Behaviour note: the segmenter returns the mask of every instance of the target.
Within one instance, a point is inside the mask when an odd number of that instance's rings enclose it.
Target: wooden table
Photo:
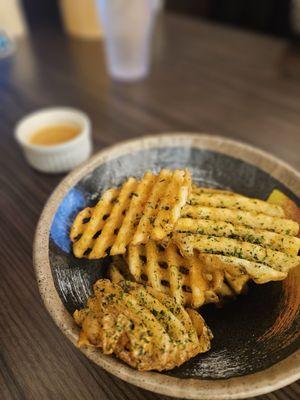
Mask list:
[[[27,165],[13,138],[14,125],[24,115],[39,108],[57,105],[75,106],[87,112],[92,119],[95,151],[124,139],[145,134],[172,131],[204,131],[239,139],[260,147],[275,154],[300,169],[300,81],[294,80],[287,74],[288,47],[285,41],[210,24],[190,19],[168,16],[158,21],[154,46],[153,65],[150,78],[136,84],[112,83],[105,72],[103,49],[99,42],[87,42],[66,38],[61,33],[43,28],[30,38],[19,41],[13,58],[0,61],[0,115],[1,177],[0,216],[1,224],[0,337],[1,349],[0,399],[167,399],[134,387],[115,378],[86,359],[62,334],[54,324],[44,308],[38,292],[32,265],[32,244],[35,227],[44,204],[51,192],[62,178],[62,175],[51,176],[36,172]],[[297,400],[300,396],[300,384],[295,384],[259,399]]]

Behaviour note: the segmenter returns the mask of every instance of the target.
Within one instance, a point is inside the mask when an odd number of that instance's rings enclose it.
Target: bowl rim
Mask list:
[[[46,308],[55,323],[74,345],[76,345],[79,330],[71,316],[65,308],[54,285],[48,253],[49,249],[49,233],[53,217],[61,201],[68,191],[81,179],[100,165],[123,154],[151,148],[183,146],[209,150],[225,154],[245,161],[265,171],[283,183],[298,196],[300,195],[300,173],[286,163],[266,152],[244,143],[222,137],[207,134],[187,133],[180,132],[151,135],[124,141],[105,148],[67,175],[56,188],[48,200],[40,217],[36,230],[33,249],[33,262],[40,293]],[[79,349],[91,360],[115,376],[139,387],[161,394],[188,399],[208,398],[212,400],[239,399],[260,395],[276,390],[292,383],[300,378],[300,349],[296,351],[285,359],[264,370],[252,374],[226,379],[211,380],[207,379],[179,378],[155,372],[142,372],[135,370],[113,357],[101,355],[100,351],[89,348]]]

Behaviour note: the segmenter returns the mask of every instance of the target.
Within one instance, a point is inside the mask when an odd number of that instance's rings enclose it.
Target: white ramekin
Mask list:
[[[20,145],[29,164],[36,169],[43,172],[58,173],[69,171],[82,162],[89,158],[92,150],[91,131],[91,125],[89,117],[84,113],[76,109],[63,107],[51,108],[40,110],[30,114],[19,121],[15,128],[15,138]],[[29,136],[42,127],[46,127],[52,125],[62,125],[60,124],[75,123],[81,127],[80,133],[74,138],[68,141],[56,145],[46,146],[37,145],[29,143]]]

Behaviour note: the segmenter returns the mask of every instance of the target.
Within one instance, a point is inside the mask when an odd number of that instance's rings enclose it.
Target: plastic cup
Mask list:
[[[113,79],[125,81],[129,81],[141,79],[147,75],[149,71],[151,47],[151,40],[154,22],[156,13],[155,8],[156,0],[98,0],[98,7],[104,31],[106,52],[106,58],[108,70]]]

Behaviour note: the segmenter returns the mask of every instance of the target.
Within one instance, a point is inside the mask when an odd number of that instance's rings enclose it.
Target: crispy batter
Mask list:
[[[136,243],[146,243],[151,237],[157,240],[162,239],[172,231],[177,220],[180,216],[181,208],[186,202],[191,186],[191,179],[189,171],[178,170],[174,171],[162,170],[158,176],[150,172],[146,173],[139,182],[134,178],[129,178],[120,189],[113,188],[105,191],[94,208],[89,207],[78,213],[71,228],[70,237],[73,243],[73,251],[75,256],[79,258],[99,259],[109,255],[125,254],[127,245],[132,241]]]
[[[153,241],[149,241],[146,245],[129,246],[126,258],[128,266],[128,271],[131,275],[134,281],[147,284],[155,289],[174,297],[179,304],[186,305],[196,308],[200,307],[205,303],[218,302],[225,297],[241,293],[249,277],[247,276],[237,268],[227,272],[226,277],[224,268],[207,267],[202,258],[198,256],[193,256],[183,257],[179,252],[175,245],[171,244],[165,249]],[[110,271],[112,280],[118,281],[126,271],[117,259],[118,263],[113,266]]]
[[[75,311],[74,316],[75,321],[81,328],[78,344],[80,346],[87,345],[100,348],[104,354],[114,354],[130,365],[140,370],[162,370],[174,368],[199,353],[207,351],[210,347],[211,332],[201,317],[195,312],[190,315],[187,311],[168,296],[151,288],[146,288],[141,285],[132,282],[124,281],[117,283],[113,283],[108,280],[98,280],[94,286],[94,295],[88,301],[87,305],[83,310]]]

